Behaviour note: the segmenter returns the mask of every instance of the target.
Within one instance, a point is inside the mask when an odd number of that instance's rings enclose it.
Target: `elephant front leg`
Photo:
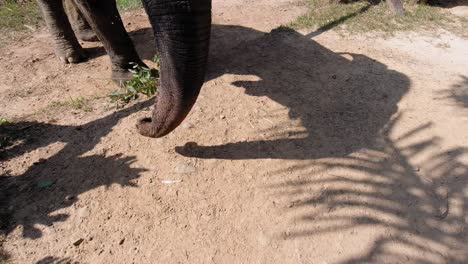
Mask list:
[[[85,19],[73,0],[65,0],[64,5],[66,13],[77,38],[83,41],[96,41],[98,40],[96,35],[89,24]]]
[[[145,67],[145,65],[139,57],[134,47],[132,42],[125,29],[120,16],[118,12],[115,0],[75,0],[76,4],[102,43],[110,57],[112,65],[112,79],[117,82],[124,81],[131,78],[131,74],[128,70],[133,66],[132,63],[135,63]]]
[[[65,63],[77,63],[86,60],[86,54],[78,42],[70,24],[64,9],[62,0],[37,0],[48,28],[55,42],[56,50],[56,54],[61,61]]]

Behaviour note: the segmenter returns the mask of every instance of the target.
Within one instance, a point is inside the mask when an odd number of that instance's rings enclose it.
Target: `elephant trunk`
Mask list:
[[[150,137],[161,137],[166,135],[176,128],[188,114],[196,100],[204,80],[210,40],[211,20],[211,0],[143,0],[144,6],[152,25],[156,41],[156,47],[160,62],[160,74],[159,89],[157,94],[153,113],[151,118],[146,118],[139,121],[137,125],[140,134]]]

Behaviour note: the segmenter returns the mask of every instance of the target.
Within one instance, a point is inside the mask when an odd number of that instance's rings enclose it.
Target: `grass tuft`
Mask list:
[[[115,1],[117,2],[118,9],[121,11],[133,9],[137,8],[141,8],[142,7],[142,3],[141,0],[119,0]]]
[[[295,32],[295,30],[289,26],[282,25],[272,30],[272,34],[274,32]]]
[[[375,31],[393,34],[392,33],[400,31],[408,31],[420,29],[442,28],[459,32],[468,25],[466,19],[456,17],[439,7],[420,4],[410,4],[406,2],[404,6],[405,12],[404,16],[395,16],[389,9],[384,0],[376,4],[372,4],[368,1],[357,1],[346,4],[342,4],[325,0],[307,0],[307,4],[309,8],[308,13],[299,17],[289,25],[295,29],[310,28],[314,28],[318,31],[325,31],[334,28],[341,30],[345,29],[350,32],[364,32]]]
[[[14,0],[5,0],[0,2],[0,30],[4,31],[22,31],[36,27],[42,23],[42,18],[39,7],[35,1],[26,1],[19,3]],[[120,11],[121,11],[143,7],[140,0],[117,0],[117,5]]]
[[[35,1],[29,1],[22,3],[18,3],[12,0],[5,0],[0,6],[0,32],[11,31],[23,31],[29,29],[29,30],[33,29],[41,23],[42,23],[42,20],[39,9]]]
[[[93,109],[90,105],[90,99],[85,98],[81,96],[75,98],[71,98],[67,101],[54,101],[50,103],[48,108],[69,108],[77,110],[81,110],[85,112],[92,112]]]
[[[0,125],[9,124],[10,122],[8,119],[1,117],[0,118]]]
[[[82,110],[86,112],[91,112],[92,110],[92,109],[89,105],[89,100],[83,97],[80,96],[76,98],[70,98],[69,105],[70,103],[71,108],[78,110]]]

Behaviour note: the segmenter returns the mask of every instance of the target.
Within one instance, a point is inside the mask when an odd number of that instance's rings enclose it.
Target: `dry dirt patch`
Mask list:
[[[207,81],[195,108],[181,127],[164,139],[148,139],[137,135],[134,126],[137,119],[147,115],[151,102],[143,99],[122,109],[110,109],[106,94],[116,87],[107,80],[110,73],[108,59],[98,44],[85,44],[93,58],[84,64],[62,66],[55,58],[45,30],[1,52],[0,68],[8,69],[2,74],[0,115],[19,122],[3,126],[1,132],[12,136],[11,144],[1,154],[1,192],[2,220],[7,220],[5,249],[13,263],[281,263],[465,263],[468,259],[466,222],[467,212],[468,139],[467,78],[467,40],[448,33],[399,35],[389,39],[376,38],[371,35],[343,37],[328,31],[315,37],[307,31],[271,30],[301,13],[301,6],[287,1],[239,1],[215,1],[212,46]],[[147,62],[154,54],[151,31],[144,13],[136,11],[124,14],[124,19],[141,55]],[[62,102],[79,96],[89,99],[88,110],[49,106],[54,101]]]

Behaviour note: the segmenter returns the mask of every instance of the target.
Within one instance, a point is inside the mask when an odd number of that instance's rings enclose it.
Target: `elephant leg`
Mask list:
[[[144,66],[146,66],[139,57],[130,38],[125,29],[120,16],[118,12],[115,0],[75,0],[76,4],[85,18],[93,29],[102,43],[111,60],[112,68],[112,79],[117,82],[130,79],[131,73],[127,70],[132,67],[132,62]]]
[[[64,0],[64,5],[67,15],[72,27],[75,34],[80,40],[85,41],[96,41],[98,40],[96,35],[92,29],[89,24],[84,18],[80,11],[73,0]]]
[[[78,42],[70,24],[64,9],[62,0],[37,0],[48,28],[55,42],[57,56],[63,63],[77,63],[86,60],[86,54]]]

